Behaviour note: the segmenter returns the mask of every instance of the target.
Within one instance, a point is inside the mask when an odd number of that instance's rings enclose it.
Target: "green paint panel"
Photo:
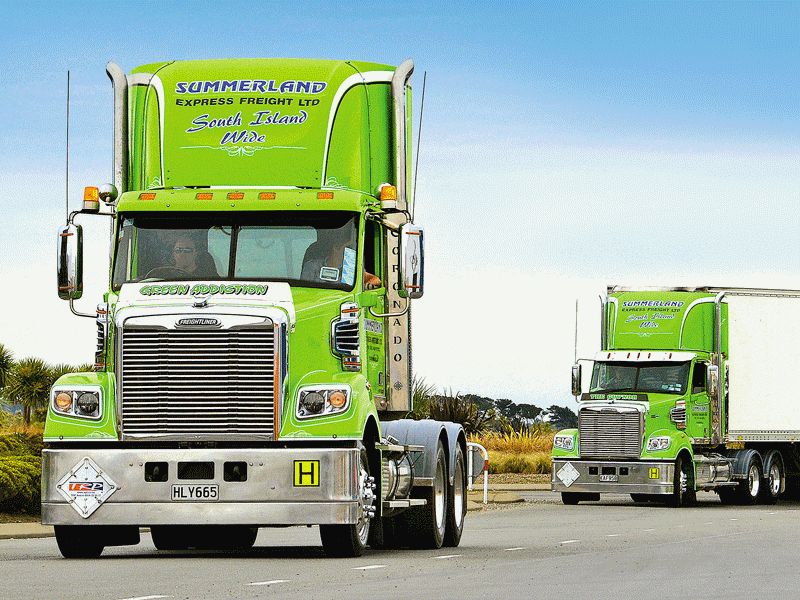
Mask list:
[[[676,291],[638,291],[612,293],[608,305],[607,321],[608,331],[608,350],[687,350],[712,352],[714,336],[714,294]],[[723,303],[723,329],[727,330],[727,306]]]
[[[371,152],[385,155],[390,149],[370,147],[369,130],[390,130],[391,119],[368,122],[369,110],[364,81],[383,80],[386,89],[395,67],[365,63],[313,60],[243,59],[228,60],[186,61],[149,65],[133,70],[132,74],[151,74],[152,78],[140,75],[132,80],[151,84],[139,86],[131,96],[131,189],[216,186],[291,186],[321,188],[326,182],[325,170],[329,140],[337,163],[330,176],[340,185],[365,191],[370,189],[369,165]],[[331,124],[340,133],[337,139],[330,140]],[[382,137],[387,140],[392,136],[385,132]]]

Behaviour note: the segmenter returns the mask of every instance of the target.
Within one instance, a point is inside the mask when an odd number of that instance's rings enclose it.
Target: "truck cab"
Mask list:
[[[566,504],[595,499],[603,492],[628,493],[636,500],[663,499],[685,504],[692,502],[698,480],[695,463],[704,451],[717,456],[723,432],[724,397],[719,394],[719,365],[727,353],[727,346],[719,351],[715,341],[717,332],[726,333],[727,306],[716,301],[716,294],[696,290],[643,291],[612,288],[604,301],[602,348],[590,362],[592,367],[588,391],[581,391],[581,364],[573,367],[573,390],[580,404],[578,429],[559,431],[554,440],[552,489],[561,493]],[[720,473],[730,469],[726,458],[718,465]]]

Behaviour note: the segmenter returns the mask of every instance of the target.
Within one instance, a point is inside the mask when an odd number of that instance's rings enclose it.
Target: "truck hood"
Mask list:
[[[296,324],[295,308],[291,289],[288,283],[256,281],[219,282],[197,281],[156,281],[124,284],[120,289],[117,310],[131,306],[171,306],[188,305],[197,308],[220,306],[273,306],[281,309],[287,314],[292,330]]]

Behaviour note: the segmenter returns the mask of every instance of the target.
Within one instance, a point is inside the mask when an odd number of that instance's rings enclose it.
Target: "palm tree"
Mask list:
[[[8,399],[19,401],[23,407],[23,423],[29,427],[32,411],[37,408],[47,406],[50,388],[52,384],[52,375],[50,367],[43,361],[37,358],[27,358],[15,364],[5,388],[5,394]]]
[[[10,376],[14,364],[13,353],[2,344],[0,344],[0,390],[2,390],[6,385]]]

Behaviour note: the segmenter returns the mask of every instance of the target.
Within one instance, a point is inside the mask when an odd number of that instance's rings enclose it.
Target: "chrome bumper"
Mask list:
[[[640,461],[635,462],[617,461],[594,461],[558,458],[552,460],[551,490],[555,492],[570,492],[668,494],[672,494],[675,468],[673,462]]]
[[[295,449],[114,449],[44,450],[42,466],[42,523],[48,525],[90,524],[105,525],[232,524],[259,526],[279,525],[354,524],[361,517],[357,497],[357,475],[360,464],[359,451],[354,448],[329,449],[299,448]],[[173,485],[218,486],[218,499],[211,501],[172,500]],[[213,463],[213,475],[206,479],[178,478],[178,463]],[[246,463],[246,481],[224,481],[225,462]],[[146,464],[167,463],[167,481],[145,481]],[[80,503],[96,504],[87,516],[75,507]],[[68,487],[77,504],[64,497]]]

